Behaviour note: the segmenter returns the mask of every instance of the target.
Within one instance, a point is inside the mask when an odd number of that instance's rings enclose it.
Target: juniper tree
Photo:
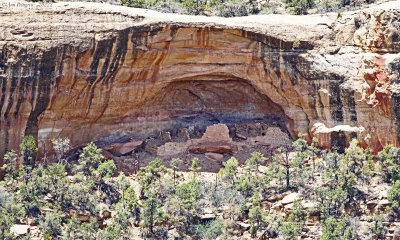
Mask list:
[[[365,152],[365,159],[366,159],[365,163],[364,163],[361,171],[362,181],[363,184],[367,183],[368,184],[370,183],[370,179],[371,179],[374,173],[375,168],[375,164],[373,158],[372,151],[370,147],[367,147],[364,152]]]
[[[68,205],[70,202],[70,197],[68,193],[70,182],[68,178],[65,169],[64,165],[52,164],[48,165],[44,172],[45,176],[44,180],[47,186],[47,187],[46,191],[51,194],[53,200],[59,204],[64,207],[68,207]]]
[[[323,174],[322,178],[323,182],[322,186],[314,188],[315,197],[317,201],[318,205],[321,210],[321,219],[325,219],[331,216],[340,216],[341,212],[345,206],[353,203],[356,192],[356,178],[354,173],[339,169],[327,169]]]
[[[211,220],[211,221],[203,225],[204,224],[198,224],[196,227],[196,236],[198,236],[200,240],[201,239],[216,239],[222,234],[223,222],[219,219],[214,219],[216,220]]]
[[[116,238],[124,240],[128,240],[130,235],[129,220],[129,219],[131,215],[130,211],[121,203],[118,203],[114,205],[114,212],[115,212],[112,218],[112,223],[108,225],[106,229],[105,229],[108,233],[109,236],[108,239],[114,239]],[[103,239],[105,239],[104,236]],[[112,237],[114,238],[109,238]]]
[[[305,226],[306,221],[308,217],[308,213],[305,209],[300,200],[296,200],[298,201],[295,201],[291,210],[289,210],[289,215],[287,220],[282,226],[282,231],[285,238],[286,239],[295,239],[299,236],[300,236]]]
[[[366,158],[366,156],[364,150],[358,145],[359,143],[357,139],[352,139],[348,148],[345,149],[345,152],[341,167],[347,171],[355,174],[358,176],[360,176],[363,165],[363,163]]]
[[[162,164],[161,159],[157,158],[150,162],[147,166],[140,169],[138,175],[138,182],[140,183],[142,190],[142,201],[143,205],[142,210],[140,217],[142,220],[141,226],[145,234],[155,235],[158,231],[162,231],[162,229],[156,229],[156,227],[161,225],[161,224],[165,219],[165,214],[162,208],[165,197],[160,191],[161,185],[161,179],[163,175],[168,171]]]
[[[80,155],[78,160],[80,164],[76,165],[74,170],[76,174],[77,173],[82,172],[86,177],[87,178],[91,178],[92,174],[92,172],[96,170],[101,163],[104,158],[104,157],[101,153],[102,149],[97,148],[97,146],[92,142],[83,148],[83,152]]]
[[[18,198],[18,202],[22,204],[24,207],[28,216],[32,217],[36,217],[41,214],[40,209],[45,203],[43,199],[46,193],[47,185],[45,181],[45,169],[40,165],[34,169],[30,172],[26,172],[23,177],[25,181],[21,181],[16,196]]]
[[[95,183],[98,187],[98,188],[104,190],[102,191],[106,191],[105,187],[106,183],[106,181],[112,177],[117,168],[113,160],[106,160],[98,165],[97,169],[93,170],[92,174],[94,177]]]
[[[391,204],[391,208],[397,213],[399,214],[400,212],[400,180],[397,180],[389,190],[388,189],[387,197]]]
[[[327,218],[326,220],[322,222],[322,232],[321,239],[326,240],[334,240],[338,239],[345,240],[351,240],[355,238],[355,235],[354,230],[355,230],[350,221],[350,217],[347,215],[342,215],[339,219],[332,217]]]
[[[113,183],[114,187],[118,193],[118,195],[117,197],[119,202],[125,203],[126,192],[127,192],[129,188],[131,188],[129,180],[127,178],[124,173],[120,172],[117,178]]]
[[[261,208],[260,203],[260,197],[259,199],[260,192],[256,190],[253,194],[252,199],[252,205],[250,209],[249,210],[249,215],[248,213],[249,219],[249,223],[250,221],[251,226],[249,231],[252,236],[255,237],[257,236],[257,232],[264,226],[266,218],[266,214],[264,210]]]
[[[308,9],[312,8],[315,4],[314,0],[285,0],[286,4],[285,7],[290,10],[289,11],[291,14],[300,15],[306,14]]]
[[[93,217],[91,218],[90,218],[89,222],[85,222],[83,223],[79,226],[78,235],[75,239],[88,240],[97,240],[97,234],[99,230],[99,225],[97,219],[98,218]]]
[[[321,151],[318,146],[318,139],[315,137],[313,137],[312,140],[312,142],[309,148],[309,149],[311,152],[311,156],[313,163],[313,169],[315,172],[315,159]]]
[[[4,178],[7,182],[12,183],[18,178],[19,174],[19,172],[17,168],[17,161],[18,157],[14,150],[11,150],[4,155],[4,163],[1,169],[5,171],[5,176]]]
[[[79,230],[80,222],[76,215],[73,215],[67,222],[64,229],[62,237],[63,240],[71,240],[78,239],[79,234],[80,236]]]
[[[265,229],[262,236],[264,237],[271,238],[277,238],[280,234],[281,236],[281,229],[284,222],[284,220],[282,216],[278,213],[272,213],[268,214],[265,220]]]
[[[370,217],[371,222],[370,229],[371,233],[374,235],[375,239],[382,240],[386,239],[385,236],[388,230],[383,223],[384,221],[385,216],[383,214],[379,214],[375,213]]]
[[[400,180],[400,148],[397,148],[392,145],[386,145],[383,150],[378,153],[378,156],[384,165],[385,180],[388,182],[392,182],[393,184],[396,180]]]
[[[70,202],[72,206],[76,209],[83,211],[88,211],[94,214],[96,213],[96,207],[98,199],[98,195],[94,193],[95,185],[93,180],[89,180],[80,174],[74,176],[74,183],[70,185],[68,190],[68,194],[71,198]]]
[[[130,185],[125,192],[124,197],[122,201],[123,207],[128,210],[129,214],[129,216],[136,220],[136,221],[140,219],[140,208],[135,190]]]
[[[61,222],[62,220],[57,212],[47,212],[45,218],[45,220],[40,222],[40,225],[44,234],[44,238],[47,239],[57,239],[62,233],[62,229]]]
[[[10,229],[16,220],[25,216],[25,211],[22,205],[15,203],[12,199],[10,202],[10,200],[2,206],[0,206],[0,239],[9,240],[16,239],[14,233],[11,232]]]
[[[200,211],[199,206],[199,201],[201,197],[200,191],[200,187],[199,183],[196,179],[192,179],[190,182],[181,184],[177,187],[176,196],[179,203],[179,211],[176,213],[179,218],[183,220],[183,224],[178,225],[178,231],[183,235],[190,235],[194,233],[196,224],[196,219]]]
[[[27,135],[29,136],[25,136],[22,140],[22,142],[20,145],[20,151],[24,158],[24,163],[25,165],[34,167],[35,163],[34,155],[38,150],[34,137],[30,135]]]
[[[294,157],[290,160],[289,167],[291,170],[292,179],[299,185],[303,184],[303,181],[307,179],[309,177],[310,169],[305,167],[305,163],[306,159],[309,159],[313,154],[310,147],[309,147],[307,142],[305,139],[305,134],[301,133],[298,134],[298,139],[292,143],[292,147],[295,151]]]

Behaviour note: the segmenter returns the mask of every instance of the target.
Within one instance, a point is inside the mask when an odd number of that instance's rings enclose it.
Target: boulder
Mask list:
[[[241,230],[245,231],[249,230],[251,225],[247,223],[241,222],[238,223],[238,225],[243,229]]]
[[[14,224],[10,229],[10,231],[18,236],[27,234],[29,231],[30,226],[29,225],[21,224]]]
[[[283,204],[281,205],[286,205],[292,203],[297,200],[302,198],[301,197],[300,194],[296,192],[292,192],[294,193],[291,193],[283,198],[281,202]]]
[[[224,157],[224,155],[218,153],[208,152],[204,154],[206,155],[205,156],[211,160],[214,160],[219,161],[223,159]]]
[[[209,126],[208,126],[206,130],[201,139],[204,142],[222,142],[226,141],[227,142],[231,141],[231,139],[229,135],[229,131],[228,127],[224,124],[217,124]]]
[[[104,148],[106,150],[116,156],[121,156],[129,153],[133,151],[139,146],[143,143],[143,141],[139,139],[132,139],[128,142],[122,143],[115,143],[109,146]]]
[[[190,153],[204,153],[208,152],[215,153],[231,153],[236,151],[237,149],[237,147],[233,145],[225,143],[215,142],[214,143],[210,142],[208,143],[203,143],[198,145],[192,146],[191,145],[188,149]]]
[[[204,214],[200,216],[200,219],[203,220],[211,220],[216,218],[216,215],[212,213],[206,213],[208,214]]]

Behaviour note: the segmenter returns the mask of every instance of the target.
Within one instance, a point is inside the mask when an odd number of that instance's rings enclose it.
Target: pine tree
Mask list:
[[[176,183],[177,173],[176,173],[179,169],[179,164],[183,163],[182,162],[182,160],[178,158],[173,158],[171,161],[170,165],[171,165],[173,172],[173,176],[174,186],[176,186]]]
[[[256,172],[259,172],[259,165],[263,164],[266,160],[266,159],[262,153],[258,152],[253,152],[250,158],[246,160],[246,163],[249,167],[254,168]]]
[[[235,157],[231,157],[231,158],[227,160],[228,161],[222,163],[224,167],[222,172],[225,177],[231,181],[232,184],[236,178],[238,166],[239,165],[237,160]]]

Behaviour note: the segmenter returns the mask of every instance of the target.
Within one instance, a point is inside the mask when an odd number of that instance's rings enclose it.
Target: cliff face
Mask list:
[[[318,137],[321,147],[343,146],[353,137],[357,137],[363,145],[378,150],[388,143],[399,145],[400,133],[400,5],[398,0],[359,11],[319,16],[256,16],[228,19],[171,15],[145,10],[89,3],[60,3],[48,5],[2,5],[0,9],[0,126],[0,154],[17,147],[24,135],[31,134],[38,138],[41,154],[51,152],[50,138],[69,137],[75,148],[94,140],[113,156],[120,156],[143,152],[154,156],[162,154],[170,156],[206,146],[205,152],[213,159],[219,158],[218,154],[234,151],[242,146],[261,142],[271,146],[275,140],[284,142],[303,131],[310,137]],[[208,145],[215,147],[230,146],[229,150],[210,150]],[[216,138],[221,137],[221,141],[205,137],[207,132]],[[207,127],[218,123],[214,128],[206,132]]]

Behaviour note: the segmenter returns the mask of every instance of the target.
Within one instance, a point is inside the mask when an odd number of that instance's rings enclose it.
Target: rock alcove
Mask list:
[[[127,124],[133,119],[143,119],[136,124],[146,125],[146,119],[152,119],[149,127],[140,134],[134,134],[116,139],[105,141],[100,141],[100,146],[115,159],[128,162],[132,158],[140,159],[143,165],[153,158],[158,156],[168,160],[174,157],[184,158],[188,164],[193,157],[198,157],[205,171],[217,171],[221,166],[221,162],[234,155],[242,162],[253,150],[267,152],[273,147],[283,143],[289,143],[293,121],[285,115],[281,107],[259,92],[245,80],[227,76],[206,75],[187,79],[179,80],[172,82],[162,89],[140,107],[130,111],[120,123]],[[129,163],[123,168],[132,168]],[[240,156],[236,156],[240,148]]]

